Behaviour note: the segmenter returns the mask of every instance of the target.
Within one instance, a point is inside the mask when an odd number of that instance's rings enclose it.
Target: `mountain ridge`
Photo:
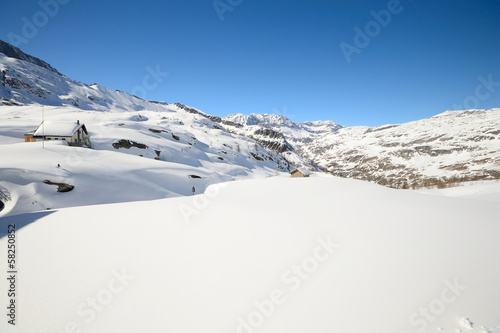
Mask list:
[[[2,53],[9,57],[30,62],[43,68],[47,69],[56,73],[61,74],[54,68],[46,62],[36,57],[27,54],[22,51],[18,48],[10,44],[0,40],[0,53]]]

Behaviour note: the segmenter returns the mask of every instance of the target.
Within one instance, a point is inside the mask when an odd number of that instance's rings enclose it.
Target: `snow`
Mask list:
[[[457,198],[463,198],[477,200],[489,201],[496,202],[500,202],[500,181],[496,180],[488,181],[471,182],[463,183],[459,186],[441,189],[422,189],[417,191],[424,194],[435,195]]]
[[[201,193],[211,184],[238,179],[273,176],[277,172],[287,172],[287,164],[279,154],[267,151],[251,140],[216,128],[217,124],[206,118],[183,111],[174,106],[164,107],[163,111],[108,111],[89,111],[71,107],[57,107],[45,106],[45,117],[47,124],[60,126],[57,130],[66,130],[76,125],[75,118],[85,125],[95,149],[81,148],[46,142],[44,149],[41,142],[24,143],[24,135],[40,125],[42,113],[41,105],[27,106],[3,106],[0,115],[0,155],[9,158],[0,158],[0,185],[7,189],[13,198],[0,213],[0,216],[23,213],[49,208],[53,209],[78,205],[88,205],[167,198],[192,194],[191,190],[194,185],[197,193]],[[74,185],[76,189],[66,194],[56,192],[56,187],[44,184],[44,180]],[[125,148],[115,145],[123,140],[146,146]]]
[[[414,332],[455,331],[482,332],[482,325],[494,332],[500,324],[500,278],[499,205],[493,202],[426,195],[413,191],[394,190],[361,181],[322,176],[292,179],[286,177],[246,180],[210,186],[204,195],[117,204],[68,208],[7,217],[0,220],[0,231],[5,232],[7,223],[16,223],[19,243],[19,316],[15,329],[4,320],[0,321],[1,332],[69,332],[76,327],[83,332],[275,332]],[[0,279],[0,290],[7,290],[7,279]],[[6,236],[0,239],[0,248],[6,248]],[[426,311],[432,320],[426,318],[420,311]]]
[[[200,194],[210,184],[231,180],[232,178],[202,167],[191,167],[181,164],[154,160],[117,152],[96,150],[68,146],[61,142],[45,142],[45,148],[42,148],[42,142],[35,143],[23,143],[0,146],[0,155],[10,157],[0,161],[0,184],[10,192],[12,200],[5,203],[6,207],[0,215],[11,215],[33,211],[81,205],[87,205],[144,200],[191,195],[193,185]],[[74,185],[75,189],[68,193],[57,193],[55,187],[43,183],[44,179]],[[189,178],[189,175],[196,175],[202,178]]]
[[[71,137],[83,124],[78,124],[76,121],[72,122],[50,121],[43,121],[34,133],[34,136],[67,136]]]
[[[214,123],[209,116],[194,108],[188,108],[199,114],[189,114],[184,105],[150,101],[135,97],[124,92],[112,90],[95,84],[89,86],[53,71],[22,60],[10,58],[0,54],[0,68],[5,69],[9,84],[0,88],[0,97],[6,98],[1,104],[12,105],[24,105],[18,110],[25,115],[14,126],[26,128],[25,134],[37,127],[41,121],[40,111],[41,105],[47,105],[47,109],[57,107],[61,109],[58,116],[46,120],[72,122],[78,119],[86,124],[87,131],[94,131],[93,136],[102,137],[96,149],[109,149],[114,140],[129,139],[124,134],[141,131],[144,142],[149,148],[141,152],[134,148],[128,149],[127,153],[154,158],[156,148],[162,149],[162,159],[167,158],[194,166],[192,155],[203,156],[201,164],[206,167],[216,166],[216,170],[224,169],[229,176],[237,177],[257,174],[272,174],[276,167],[283,171],[288,168],[287,160],[295,167],[305,167],[312,169],[324,168],[338,175],[377,182],[395,187],[422,187],[429,183],[498,178],[500,167],[500,109],[480,110],[448,111],[433,117],[399,125],[386,125],[373,128],[361,126],[357,127],[343,127],[331,121],[293,122],[284,115],[264,114],[235,114],[226,116],[223,120],[243,124],[240,128],[223,122]],[[257,167],[245,159],[255,152],[250,147],[260,141],[265,148],[285,151],[280,155],[267,152],[261,147],[256,150],[266,155],[265,162]],[[181,131],[180,142],[165,142],[172,133],[157,133],[155,141],[147,130],[167,126],[177,135]],[[14,141],[14,137],[5,135],[3,131],[14,132],[11,127],[1,126],[0,144]],[[224,143],[232,148],[231,154],[218,140],[215,126],[223,128],[221,136],[226,136],[230,132]],[[210,147],[195,147],[191,135]],[[197,150],[195,154],[177,154],[186,148]],[[16,113],[9,105],[5,112],[11,117]],[[240,165],[254,170],[249,172],[242,168],[229,166]],[[0,115],[0,126],[6,118],[2,111]],[[26,112],[29,108],[34,108],[30,116]],[[96,128],[104,130],[104,134],[97,133]],[[274,166],[269,162],[279,160]],[[64,117],[65,110],[72,110]],[[87,118],[79,115],[86,112]],[[118,129],[119,124],[124,124],[122,129]],[[262,133],[263,129],[272,131]],[[114,116],[103,115],[109,113]]]
[[[415,121],[399,125],[388,125],[372,128],[362,126],[341,128],[337,132],[324,135],[310,144],[302,146],[300,151],[307,158],[314,160],[317,164],[334,172],[348,176],[352,173],[356,173],[378,179],[399,178],[409,183],[418,179],[465,177],[473,179],[497,174],[500,170],[500,108],[485,110],[448,111],[430,118]]]
[[[290,179],[287,160],[299,165],[314,165],[303,154],[324,164],[354,156],[387,156],[394,165],[411,166],[429,177],[463,172],[442,169],[450,164],[465,162],[470,170],[498,169],[499,109],[447,112],[432,118],[401,125],[345,128],[331,121],[296,123],[281,115],[230,115],[224,119],[245,125],[229,130],[200,111],[175,104],[148,101],[97,85],[89,86],[30,63],[0,55],[0,66],[17,88],[0,87],[0,95],[9,99],[0,111],[0,197],[5,206],[0,213],[0,249],[8,248],[7,225],[16,224],[18,282],[16,298],[17,312],[16,327],[9,325],[5,303],[0,332],[222,332],[371,332],[492,332],[500,330],[500,265],[499,182],[477,182],[450,189],[409,191],[395,190],[360,181],[333,177],[316,173],[307,178]],[[66,134],[78,119],[85,124],[95,149],[70,147],[61,142],[24,143],[24,134],[40,126],[42,105],[46,105],[44,118]],[[280,145],[289,141],[292,148],[281,155],[264,149],[248,136],[263,128],[272,129],[284,135],[271,137]],[[433,149],[461,149],[435,158],[418,153],[406,161],[392,144],[415,148],[427,144]],[[71,192],[60,193],[45,181],[75,185]],[[10,285],[5,276],[0,281],[3,301]],[[348,168],[355,168],[360,161],[345,160]]]
[[[12,88],[9,94],[1,90],[2,96],[6,96],[13,101],[21,105],[37,103],[41,105],[56,106],[75,106],[81,109],[88,110],[109,110],[111,109],[125,111],[136,110],[134,111],[149,110],[155,111],[164,109],[165,102],[152,102],[137,98],[129,94],[123,92],[110,89],[97,85],[87,85],[83,83],[72,80],[65,76],[46,69],[29,62],[7,57],[0,52],[0,66],[7,70],[7,76],[17,80],[22,83],[23,88]]]

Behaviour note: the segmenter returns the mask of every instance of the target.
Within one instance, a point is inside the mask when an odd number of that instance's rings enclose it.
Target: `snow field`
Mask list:
[[[231,182],[211,194],[209,199],[186,224],[181,205],[192,206],[195,196],[146,201],[68,208],[6,217],[0,220],[0,231],[9,223],[17,223],[20,248],[19,321],[16,332],[50,331],[63,332],[74,323],[81,332],[135,332],[139,331],[214,332],[303,332],[307,331],[374,332],[399,332],[442,331],[482,332],[481,325],[493,330],[500,325],[500,268],[495,263],[500,260],[498,215],[500,211],[497,203],[463,198],[450,198],[390,189],[359,181],[324,176],[301,179],[278,177]],[[126,287],[118,293],[112,293],[121,286],[113,281],[116,272],[129,276]],[[4,322],[0,322],[2,332],[13,331]],[[335,244],[329,253],[320,242]],[[468,330],[463,326],[466,317],[474,324]],[[1,280],[0,290],[6,290],[6,281]],[[2,249],[6,245],[4,236],[0,241]]]

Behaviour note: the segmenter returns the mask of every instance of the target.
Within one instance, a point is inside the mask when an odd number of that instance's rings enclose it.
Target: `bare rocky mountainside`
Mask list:
[[[430,118],[397,125],[388,125],[377,127],[344,127],[332,121],[322,121],[294,122],[282,115],[266,114],[232,114],[223,118],[209,115],[195,108],[178,103],[173,104],[145,100],[124,92],[112,90],[95,84],[89,85],[75,81],[61,74],[50,65],[0,40],[0,104],[9,107],[46,105],[74,110],[85,112],[169,112],[169,119],[183,119],[193,125],[185,126],[183,122],[169,121],[158,122],[159,127],[135,127],[135,131],[143,131],[144,136],[159,133],[184,133],[186,138],[206,136],[206,152],[219,154],[212,167],[216,169],[226,163],[238,164],[241,168],[262,164],[268,169],[287,170],[294,167],[303,167],[330,172],[335,175],[369,181],[395,188],[416,188],[430,186],[447,186],[466,181],[500,178],[500,109],[482,110],[448,111]],[[112,149],[111,144],[130,139],[124,136],[108,137],[101,133],[103,146]],[[196,150],[188,146],[184,155],[169,154],[169,160],[174,162],[178,159],[194,161],[197,155],[185,156]],[[164,144],[145,139],[140,143],[157,150],[170,150],[169,142]],[[221,134],[227,138],[221,149],[215,147]],[[152,148],[151,157],[156,157]]]

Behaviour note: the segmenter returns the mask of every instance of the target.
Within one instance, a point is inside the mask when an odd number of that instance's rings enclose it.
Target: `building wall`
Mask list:
[[[309,177],[309,175],[304,175],[302,172],[298,171],[292,174],[291,175],[292,178],[300,178]]]
[[[87,135],[83,130],[83,128],[79,128],[77,132],[70,138],[67,139],[68,144],[75,146],[80,146],[85,145],[91,148],[91,144],[89,139]]]

